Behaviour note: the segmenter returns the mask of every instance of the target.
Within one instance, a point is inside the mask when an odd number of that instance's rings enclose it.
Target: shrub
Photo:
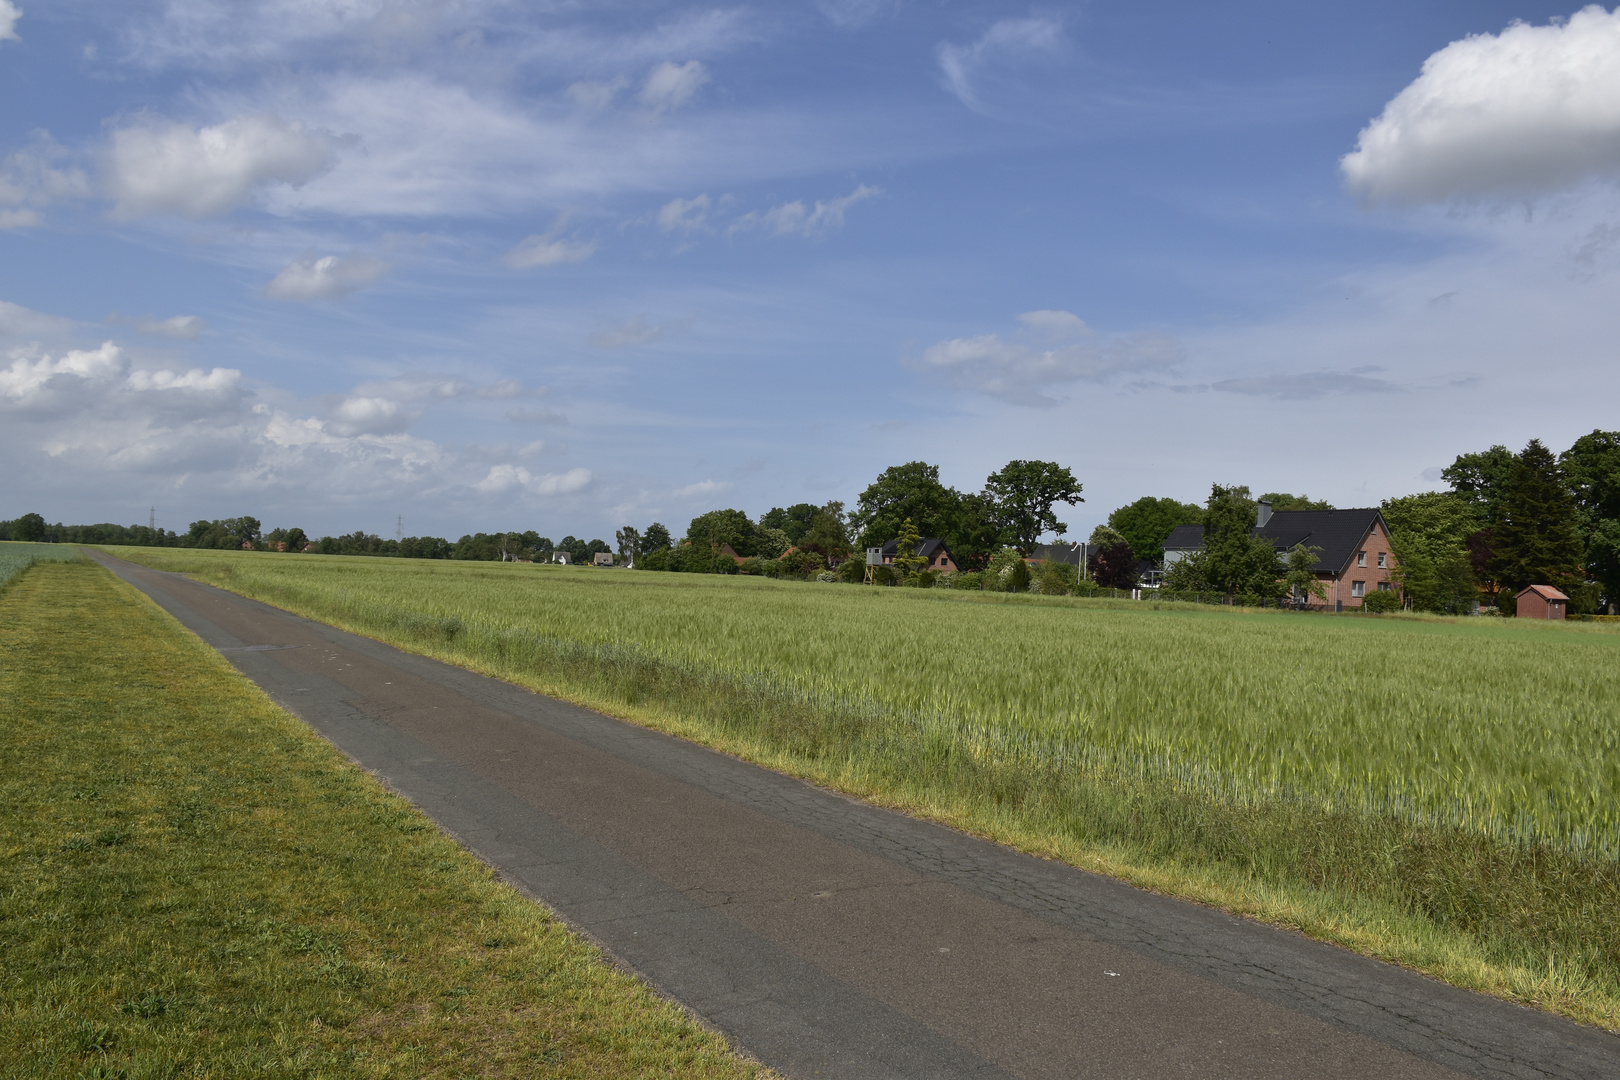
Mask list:
[[[880,565],[873,568],[873,579],[875,584],[887,586],[893,586],[896,582],[896,576],[891,566],[885,565]]]
[[[1031,580],[1031,575],[1028,563],[1021,558],[1012,566],[1006,577],[1006,591],[1020,593],[1029,591]]]
[[[1402,606],[1401,595],[1393,590],[1375,590],[1365,597],[1363,605],[1364,610],[1371,613],[1384,614],[1400,610]]]
[[[937,570],[922,570],[913,575],[907,584],[917,588],[931,588],[935,586],[938,576]]]
[[[953,589],[966,590],[981,590],[984,586],[984,574],[979,571],[963,571],[944,577],[942,584]]]
[[[1037,579],[1037,591],[1045,595],[1067,595],[1076,590],[1078,583],[1078,569],[1074,564],[1048,561],[1042,563]]]
[[[774,561],[761,560],[758,556],[749,558],[738,566],[738,572],[745,575],[757,576],[762,574],[774,576],[776,565]]]
[[[847,583],[858,584],[863,582],[866,567],[863,559],[852,557],[840,564],[835,573],[840,581]]]
[[[1496,595],[1496,609],[1498,614],[1505,617],[1516,617],[1516,596],[1504,589]]]

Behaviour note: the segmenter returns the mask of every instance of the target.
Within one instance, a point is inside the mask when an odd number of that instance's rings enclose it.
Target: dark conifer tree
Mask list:
[[[1552,453],[1536,438],[1517,456],[1503,491],[1491,539],[1491,570],[1503,589],[1515,594],[1530,584],[1549,584],[1568,591],[1583,581],[1584,551],[1578,529],[1578,516],[1574,498]]]

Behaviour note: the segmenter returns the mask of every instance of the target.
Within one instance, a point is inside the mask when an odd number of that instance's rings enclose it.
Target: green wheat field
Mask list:
[[[922,740],[946,739],[964,752],[1132,778],[1163,779],[1229,803],[1305,799],[1323,807],[1390,812],[1416,820],[1459,825],[1497,838],[1538,840],[1612,859],[1620,850],[1620,631],[1606,626],[1215,611],[1180,606],[800,583],[714,576],[358,558],[127,549],[116,553],[156,567],[184,570],[285,607],[380,630],[451,641],[464,652],[518,662],[581,646],[608,655],[628,651],[669,667],[847,711],[868,711],[912,726]]]

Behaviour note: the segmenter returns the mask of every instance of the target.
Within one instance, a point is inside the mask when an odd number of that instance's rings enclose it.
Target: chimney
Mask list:
[[[1262,529],[1267,525],[1273,513],[1271,504],[1268,500],[1262,499],[1257,502],[1257,518],[1256,527]]]

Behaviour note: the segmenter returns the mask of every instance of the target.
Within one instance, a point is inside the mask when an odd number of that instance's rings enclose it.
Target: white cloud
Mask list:
[[[689,325],[694,319],[689,317],[662,324],[652,322],[648,315],[638,315],[622,322],[600,328],[589,337],[589,344],[597,348],[612,348],[633,347],[648,344],[660,339],[670,329]]]
[[[180,372],[165,370],[136,370],[129,373],[127,385],[133,390],[144,391],[176,390],[215,393],[234,389],[241,382],[241,371],[216,367],[209,370],[196,369]]]
[[[297,301],[310,301],[344,296],[381,278],[389,269],[389,264],[371,256],[359,255],[343,258],[328,255],[321,257],[309,256],[289,264],[266,287],[266,293],[274,298]]]
[[[512,270],[581,262],[590,258],[596,250],[596,242],[567,239],[561,235],[568,223],[570,215],[565,213],[558,217],[556,224],[547,233],[531,235],[519,243],[505,255],[503,260]]]
[[[655,112],[663,112],[679,108],[691,102],[703,85],[710,81],[710,76],[702,63],[695,59],[682,64],[666,61],[655,67],[646,79],[638,96],[643,106]]]
[[[105,157],[106,185],[115,200],[114,215],[125,219],[166,212],[194,218],[223,214],[242,202],[253,189],[274,183],[298,187],[330,168],[334,158],[333,138],[268,114],[253,114],[198,129],[179,123],[149,120],[113,132]]]
[[[406,408],[398,401],[387,397],[367,395],[351,395],[343,397],[331,412],[327,422],[328,429],[341,436],[392,433],[404,430],[420,413]]]
[[[1610,13],[1595,5],[1584,8],[1564,22],[1540,27],[1517,23],[1497,35],[1474,35],[1452,43],[1426,59],[1419,77],[1399,93],[1360,134],[1357,149],[1343,158],[1340,165],[1351,189],[1370,202],[1417,203],[1500,194],[1532,194],[1569,186],[1593,175],[1620,175],[1620,9]]]
[[[1149,333],[1098,341],[1083,321],[1069,312],[1042,310],[1019,316],[1027,331],[1008,339],[995,334],[945,340],[928,347],[909,367],[926,374],[943,375],[954,384],[1019,405],[1052,406],[1059,402],[1042,391],[1053,386],[1081,382],[1101,383],[1122,375],[1141,375],[1169,370],[1182,362],[1185,350],[1172,339]]]
[[[503,494],[519,490],[538,496],[551,496],[574,493],[588,486],[594,475],[585,468],[576,468],[560,474],[549,473],[540,475],[532,474],[526,467],[502,463],[491,467],[486,477],[474,487],[483,494]]]
[[[11,364],[0,372],[0,402],[11,409],[24,410],[45,406],[53,396],[79,388],[77,384],[106,382],[123,375],[127,367],[122,350],[109,340],[95,350],[70,350],[55,358],[29,350],[13,350]]]
[[[26,307],[5,301],[0,301],[0,335],[29,337],[37,339],[49,337],[65,337],[72,331],[73,325],[71,320],[33,310]]]
[[[665,231],[680,229],[688,232],[705,228],[711,201],[707,194],[701,194],[690,200],[678,198],[673,199],[660,208],[657,217],[658,226]]]
[[[700,496],[707,496],[722,493],[730,489],[732,485],[730,482],[718,482],[711,480],[706,480],[682,487],[672,492],[675,498],[690,498]]]
[[[12,0],[0,0],[0,41],[13,40],[20,40],[15,31],[16,24],[21,18],[23,13]]]
[[[984,107],[976,82],[983,71],[996,62],[1026,58],[1032,55],[1057,53],[1064,41],[1062,24],[1057,20],[1043,15],[1024,18],[1000,20],[993,25],[972,45],[939,44],[937,58],[946,88],[970,108],[981,111]]]
[[[84,172],[72,163],[72,154],[43,131],[35,131],[27,146],[8,155],[0,165],[0,228],[9,229],[32,227],[42,222],[41,209],[54,202],[87,197],[91,192],[91,185]]]
[[[100,409],[115,416],[124,413],[194,413],[215,410],[224,399],[236,397],[242,373],[228,368],[198,369],[177,372],[163,369],[133,369],[123,349],[110,340],[93,349],[67,349],[55,354],[35,346],[10,351],[10,364],[0,371],[0,410],[26,417],[56,417]]]
[[[759,228],[778,236],[795,235],[810,237],[820,236],[843,227],[845,211],[855,203],[883,194],[880,188],[862,184],[848,195],[826,201],[815,201],[813,208],[807,208],[801,200],[779,205],[763,212],[755,211],[741,216],[729,227],[728,232],[732,233]]]
[[[163,320],[138,320],[135,325],[135,330],[142,334],[188,339],[197,339],[207,328],[206,321],[198,316],[176,316]]]
[[[622,75],[610,80],[600,81],[582,81],[571,84],[567,89],[568,96],[580,110],[589,114],[596,114],[605,111],[628,85],[628,81]]]

